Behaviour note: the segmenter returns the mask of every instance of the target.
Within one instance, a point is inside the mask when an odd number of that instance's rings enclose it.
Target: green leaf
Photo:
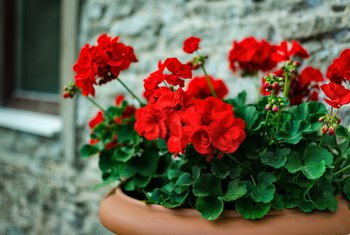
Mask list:
[[[118,160],[116,161],[126,162],[132,158],[134,156],[135,150],[133,147],[126,146],[123,146],[116,148],[113,155],[113,159]]]
[[[269,204],[262,203],[258,203],[254,201],[249,198],[241,198],[235,203],[236,207],[236,210],[241,214],[243,218],[248,219],[260,219],[264,217],[268,212],[270,209],[271,205]]]
[[[208,173],[202,175],[197,179],[195,181],[193,187],[193,191],[194,195],[199,196],[207,196],[218,195],[218,196],[222,195],[222,190],[221,183],[220,179],[219,179],[212,175]]]
[[[183,173],[182,173],[176,182],[175,185],[183,186],[187,186],[191,185],[194,181],[194,180],[190,174],[186,172],[185,172]]]
[[[350,134],[348,130],[343,126],[338,126],[336,130],[336,136],[341,138],[350,139]]]
[[[197,210],[200,212],[202,217],[208,220],[214,220],[218,218],[222,212],[224,207],[224,204],[222,200],[214,196],[210,196],[206,197],[199,197],[197,200],[196,205],[195,205]]]
[[[343,187],[343,191],[348,200],[350,200],[350,177],[348,177],[345,181]]]
[[[99,152],[98,148],[95,147],[87,144],[85,145],[83,145],[80,150],[80,155],[84,158],[89,157],[93,155],[98,153]]]
[[[110,171],[113,167],[113,162],[111,158],[111,152],[109,151],[104,151],[100,153],[99,160],[99,167],[102,172],[106,172]]]
[[[241,170],[240,166],[235,163],[227,157],[222,158],[224,159],[215,159],[213,160],[211,170],[212,174],[219,178],[224,179],[228,176],[232,177],[230,178],[235,178],[241,175]]]
[[[124,188],[127,191],[133,191],[137,189],[138,188],[142,188],[146,187],[149,183],[151,179],[151,177],[145,177],[138,174],[135,175],[135,176],[130,179],[125,183]]]
[[[281,210],[284,209],[284,203],[281,195],[277,194],[276,193],[271,203],[272,207],[277,210]]]
[[[300,170],[303,166],[302,160],[297,152],[292,151],[289,156],[287,161],[285,167],[290,173],[294,173]]]
[[[263,164],[270,166],[276,169],[280,168],[286,164],[287,159],[287,155],[289,155],[290,151],[290,149],[286,148],[279,148],[281,149],[277,149],[276,153],[274,153],[270,151],[263,153],[260,159]]]
[[[224,196],[220,197],[222,200],[227,201],[234,201],[243,196],[247,193],[247,189],[245,184],[239,181],[239,179],[235,179],[229,183],[227,191]]]
[[[304,167],[302,167],[302,171],[307,178],[313,180],[320,178],[326,170],[326,166],[331,167],[331,166],[333,162],[333,155],[326,149],[322,147],[318,146],[313,146],[309,145],[305,151],[304,156]]]
[[[252,198],[257,202],[269,203],[273,200],[276,189],[273,183],[277,180],[276,179],[273,173],[265,172],[260,172],[257,178],[258,180],[257,185],[253,187],[251,194]]]
[[[259,114],[254,106],[242,106],[235,108],[235,116],[244,119],[246,126],[247,129],[252,129],[252,128],[256,122],[259,117]]]
[[[246,101],[247,94],[246,91],[243,91],[239,93],[235,98],[231,99],[229,99],[225,100],[225,102],[233,106],[234,107],[242,106],[245,105]]]
[[[158,152],[153,149],[148,149],[140,156],[136,156],[132,158],[129,162],[130,167],[140,174],[144,176],[153,176],[156,172],[158,165],[158,164],[160,157],[158,153]]]
[[[333,194],[325,192],[321,193],[319,193],[313,197],[312,198],[313,201],[317,207],[318,210],[329,210],[333,212],[336,211],[336,210],[338,206],[338,202],[336,198]]]
[[[304,133],[309,133],[311,129],[311,124],[307,122],[298,120],[294,120],[292,121],[287,123],[285,127],[285,131],[282,131],[276,132],[275,136],[276,140],[281,140],[287,142],[285,143],[293,144],[297,144],[302,138]]]
[[[321,116],[326,114],[327,112],[325,105],[319,102],[304,102],[299,105],[293,106],[287,111],[292,115],[292,120],[303,120],[318,121],[317,119]]]

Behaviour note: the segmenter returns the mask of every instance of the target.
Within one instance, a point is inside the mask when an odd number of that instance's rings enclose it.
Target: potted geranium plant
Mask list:
[[[73,68],[76,73],[75,80],[64,89],[64,97],[72,97],[78,92],[93,102],[100,110],[90,122],[91,141],[81,148],[81,156],[86,157],[98,155],[104,183],[120,182],[119,187],[102,201],[100,216],[103,224],[112,231],[121,234],[233,234],[282,234],[346,234],[350,232],[350,213],[346,199],[350,200],[350,134],[348,129],[342,125],[338,113],[339,109],[350,102],[350,91],[342,85],[350,81],[350,49],[346,49],[328,68],[326,81],[319,69],[303,65],[303,61],[311,55],[296,41],[289,43],[285,41],[278,45],[250,37],[234,43],[228,57],[231,70],[244,76],[263,74],[261,92],[263,97],[253,104],[246,104],[247,93],[243,92],[234,98],[225,98],[229,90],[223,81],[206,73],[205,66],[208,56],[200,54],[200,38],[190,37],[184,41],[183,49],[187,54],[197,53],[188,63],[182,63],[176,58],[168,58],[158,63],[157,69],[144,79],[144,101],[132,92],[119,76],[121,71],[128,69],[130,64],[137,61],[133,48],[124,44],[117,39],[102,34],[94,46],[87,45],[82,48],[77,62]],[[116,79],[139,103],[138,108],[131,105],[121,96],[116,97],[115,106],[105,109],[92,100],[96,86],[107,83]],[[328,107],[317,100],[322,89]]]

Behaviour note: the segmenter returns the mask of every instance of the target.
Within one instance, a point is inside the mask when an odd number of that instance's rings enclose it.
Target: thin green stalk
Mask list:
[[[113,124],[114,122],[117,126],[118,125],[113,117],[114,116],[112,116],[107,112],[106,112],[104,108],[93,99],[91,97],[83,95],[86,99],[94,105],[105,114],[112,120],[113,120]],[[79,89],[77,89],[80,94],[82,94],[81,90]]]
[[[251,172],[253,172],[251,168],[238,161],[236,158],[230,155],[228,155],[231,160],[232,160],[239,165],[245,168]]]
[[[204,65],[201,65],[201,67],[205,75],[206,79],[207,82],[209,87],[212,94],[215,98],[217,97],[216,93],[211,81],[210,80],[210,79],[207,73]]]
[[[341,169],[334,173],[334,175],[337,175],[345,171],[350,169],[350,164],[345,167]]]
[[[217,96],[214,88],[212,84],[212,82],[211,82],[206,70],[204,65],[205,63],[203,62],[200,67],[202,68],[204,74],[210,90],[212,94],[216,99],[217,97]],[[200,53],[197,50],[196,52],[199,57],[201,57]]]
[[[318,146],[321,146],[323,142],[325,136],[326,135],[322,133],[322,135]]]
[[[252,175],[251,173],[250,176],[250,177],[254,185],[257,186],[257,185],[255,181],[253,176]]]
[[[290,89],[291,81],[286,73],[284,74],[285,76],[284,91],[284,97],[288,98],[289,91]]]
[[[129,93],[129,94],[139,102],[140,106],[144,106],[144,105],[140,99],[133,93],[135,92],[132,92],[124,82],[119,78],[116,79],[121,83],[121,84]]]

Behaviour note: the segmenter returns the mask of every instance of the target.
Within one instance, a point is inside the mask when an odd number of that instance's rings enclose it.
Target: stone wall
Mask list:
[[[99,34],[108,33],[115,36],[119,35],[122,41],[133,46],[140,62],[132,65],[130,71],[121,73],[121,78],[138,94],[142,93],[142,79],[155,69],[158,60],[173,56],[177,56],[186,62],[190,57],[182,52],[182,42],[187,36],[194,35],[202,37],[203,52],[210,55],[207,69],[211,74],[224,79],[230,86],[232,96],[243,89],[248,89],[251,101],[257,97],[252,81],[239,79],[228,70],[226,57],[234,39],[238,40],[250,35],[267,39],[276,43],[284,39],[299,39],[314,56],[306,62],[320,67],[324,73],[328,64],[345,48],[350,48],[350,0],[194,0],[190,1],[182,0],[81,0],[81,24],[79,38],[81,46],[87,42],[94,43]],[[62,161],[63,147],[59,137],[45,138],[0,128],[0,234],[12,235],[25,234],[109,234],[99,223],[97,216],[98,202],[108,188],[92,191],[91,186],[100,181],[96,159],[79,161],[79,167],[70,165]],[[94,115],[94,110],[85,100],[80,99],[78,105],[78,117],[77,121],[80,139],[79,145],[87,138],[86,121]],[[111,102],[116,93],[125,93],[115,80],[111,85],[97,90],[97,98],[105,105]]]

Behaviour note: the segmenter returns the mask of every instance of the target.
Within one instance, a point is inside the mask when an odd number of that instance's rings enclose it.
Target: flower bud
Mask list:
[[[279,85],[277,82],[276,82],[274,82],[272,86],[274,90],[275,88],[275,90],[278,89]]]
[[[71,98],[72,98],[70,94],[68,93],[70,92],[65,92],[64,91],[63,96],[64,99]]]
[[[328,132],[328,126],[326,125],[325,124],[322,128],[322,133],[325,134]]]
[[[332,137],[335,133],[335,129],[332,127],[330,127],[329,129],[329,133]]]
[[[324,122],[325,118],[325,116],[323,116],[319,118],[319,122]]]
[[[272,111],[274,112],[278,112],[279,111],[279,107],[275,105],[272,107]]]
[[[269,82],[265,82],[263,86],[265,88],[270,88],[271,84]]]
[[[300,62],[299,61],[295,61],[294,64],[297,68],[298,67],[300,66]]]
[[[337,118],[337,124],[340,124],[341,123],[341,119],[339,118]]]
[[[266,112],[267,111],[270,110],[270,105],[268,103],[265,107]]]

